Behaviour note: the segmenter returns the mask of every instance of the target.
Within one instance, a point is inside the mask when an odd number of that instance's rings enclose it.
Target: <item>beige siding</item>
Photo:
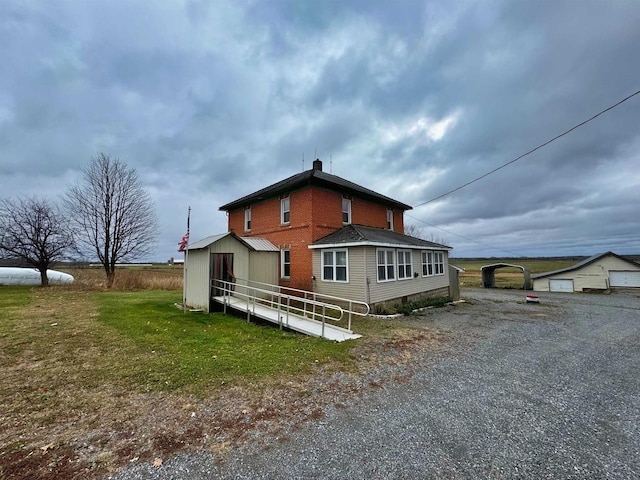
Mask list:
[[[279,280],[279,252],[250,252],[249,257],[249,278],[254,281],[266,283],[273,285],[277,285]]]
[[[448,253],[444,251],[444,275],[428,277],[422,277],[421,250],[412,250],[412,267],[414,272],[418,272],[418,276],[410,279],[381,282],[377,282],[377,256],[375,247],[352,247],[348,249],[349,283],[331,282],[323,282],[321,267],[321,249],[313,249],[313,273],[316,279],[314,283],[314,291],[324,294],[337,296],[365,302],[370,304],[449,287]]]
[[[609,270],[640,270],[640,268],[615,256],[607,255],[584,267],[571,271],[565,272],[542,278],[534,279],[533,284],[534,291],[549,291],[549,279],[569,279],[573,280],[574,288],[575,292],[581,292],[585,289],[609,289]]]
[[[429,291],[449,287],[449,281],[448,256],[446,250],[444,253],[444,274],[427,277],[422,276],[421,250],[412,250],[412,265],[413,271],[418,273],[418,276],[411,279],[382,282],[377,282],[377,261],[376,248],[368,247],[371,254],[367,254],[369,276],[370,278],[370,299],[369,303],[376,303]]]
[[[209,248],[189,251],[186,266],[186,280],[185,284],[186,290],[186,302],[189,307],[196,308],[201,308],[208,312],[209,308],[209,279],[210,275],[209,271],[210,267],[209,262]]]

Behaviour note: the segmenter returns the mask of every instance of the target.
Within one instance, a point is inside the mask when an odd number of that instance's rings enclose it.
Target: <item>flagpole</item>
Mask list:
[[[187,303],[186,305],[187,291],[187,272],[188,250],[189,239],[190,227],[190,214],[191,208],[189,205],[188,209],[187,228],[186,241],[186,246],[184,250],[183,277],[183,312],[186,313]]]

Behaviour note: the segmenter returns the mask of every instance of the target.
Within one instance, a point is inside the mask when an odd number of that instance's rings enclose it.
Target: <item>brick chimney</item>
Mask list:
[[[322,171],[322,161],[319,159],[317,159],[313,161],[313,170]]]

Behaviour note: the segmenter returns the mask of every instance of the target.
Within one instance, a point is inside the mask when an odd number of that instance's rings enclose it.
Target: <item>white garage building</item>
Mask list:
[[[595,255],[567,268],[535,275],[532,276],[534,291],[568,292],[601,291],[618,288],[640,288],[640,264],[624,258],[612,252],[608,252]]]

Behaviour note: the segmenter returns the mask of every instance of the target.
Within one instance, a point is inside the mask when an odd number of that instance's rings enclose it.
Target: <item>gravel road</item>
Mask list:
[[[168,459],[158,469],[149,464],[133,465],[109,477],[114,480],[132,479],[289,478],[357,479],[426,478],[628,479],[640,477],[640,299],[637,293],[618,293],[610,295],[565,294],[541,294],[540,305],[525,304],[523,291],[467,290],[462,293],[470,302],[451,309],[432,309],[414,321],[461,334],[454,350],[436,359],[415,359],[415,372],[408,382],[386,384],[345,408],[329,407],[323,417],[282,438],[247,444],[218,458],[212,453],[187,453]]]

